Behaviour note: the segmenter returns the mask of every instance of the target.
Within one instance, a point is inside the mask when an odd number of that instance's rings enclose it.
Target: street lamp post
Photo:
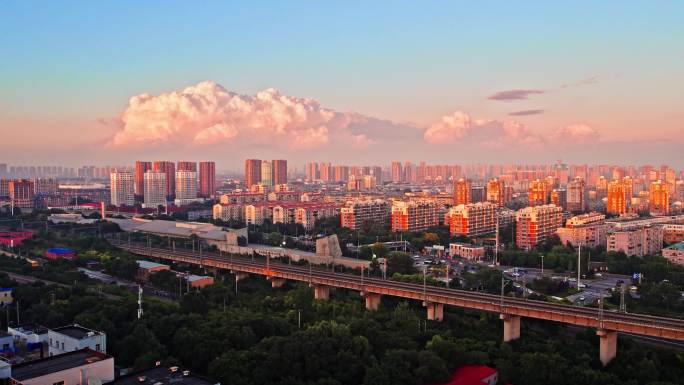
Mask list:
[[[544,255],[541,255],[541,275],[543,279],[544,276]]]

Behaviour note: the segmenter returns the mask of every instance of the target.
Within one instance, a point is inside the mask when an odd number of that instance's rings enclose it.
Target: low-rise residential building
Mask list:
[[[4,331],[0,331],[0,356],[6,355],[10,356],[15,353],[14,337],[10,334]]]
[[[662,251],[663,237],[662,225],[651,225],[638,228],[632,228],[621,230],[615,230],[608,233],[607,238],[607,251],[621,251],[630,256],[635,256],[642,257],[648,255],[657,255]]]
[[[684,242],[680,242],[671,245],[663,249],[662,250],[662,256],[667,259],[673,263],[680,265],[684,265]]]
[[[213,206],[212,211],[212,215],[213,219],[217,220],[228,221],[239,221],[243,220],[244,216],[244,204],[224,203],[218,203]]]
[[[459,257],[470,260],[479,261],[483,259],[485,255],[485,250],[484,246],[479,246],[470,244],[460,243],[450,243],[449,248],[449,255],[452,257]]]
[[[12,365],[7,372],[9,383],[19,385],[43,385],[100,384],[105,384],[114,380],[114,358],[103,353],[87,349],[84,349]]]
[[[408,231],[421,231],[426,230],[431,227],[439,225],[439,215],[441,204],[430,201],[421,200],[417,201],[394,201],[392,206],[391,219],[391,227],[393,232]]]
[[[169,367],[157,366],[150,369],[134,372],[118,377],[110,385],[221,385],[218,381],[183,370],[177,367]]]
[[[663,241],[668,244],[672,244],[682,242],[684,242],[684,224],[664,224],[663,227]]]
[[[49,355],[52,356],[80,350],[87,348],[97,352],[106,353],[106,334],[102,332],[91,329],[75,324],[48,330],[48,339]]]
[[[267,195],[263,193],[255,192],[236,192],[234,193],[224,194],[220,196],[220,200],[219,203],[224,204],[243,204],[248,203],[263,202],[267,200]]]
[[[341,226],[355,230],[360,228],[363,224],[381,224],[385,223],[389,220],[391,209],[390,203],[384,200],[378,199],[368,199],[366,200],[356,200],[348,201],[340,210]]]
[[[247,225],[262,225],[265,220],[273,220],[273,213],[268,204],[266,203],[254,203],[252,204],[248,204],[244,206],[244,220]]]
[[[445,217],[445,223],[448,223],[451,235],[461,235],[471,237],[493,234],[496,232],[497,212],[498,205],[490,202],[477,202],[479,203],[463,204],[450,208]]]
[[[24,324],[19,326],[7,327],[7,332],[13,336],[17,340],[28,345],[30,350],[32,346],[38,346],[48,342],[48,330],[46,327],[34,324]]]
[[[186,278],[188,282],[189,285],[194,288],[202,288],[206,286],[212,285],[214,282],[214,278],[210,276],[203,276],[190,274]]]
[[[606,245],[607,227],[605,223],[605,215],[594,212],[573,217],[567,220],[565,227],[558,228],[556,232],[563,244],[569,243],[575,246],[580,245],[591,247],[596,247],[600,245]]]
[[[169,270],[171,268],[167,265],[149,261],[143,260],[137,260],[138,268],[136,275],[136,280],[142,282],[149,280],[150,275],[160,271]]]
[[[561,227],[563,211],[561,207],[551,204],[531,207],[527,207],[516,212],[516,244],[518,248],[530,250],[543,243]]]

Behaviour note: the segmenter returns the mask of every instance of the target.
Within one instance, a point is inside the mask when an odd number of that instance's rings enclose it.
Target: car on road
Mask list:
[[[586,297],[582,296],[577,299],[581,302],[584,302],[586,299]]]

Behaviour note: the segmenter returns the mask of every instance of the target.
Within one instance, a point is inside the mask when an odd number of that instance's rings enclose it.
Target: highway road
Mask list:
[[[684,320],[658,317],[639,314],[623,313],[514,298],[479,292],[474,292],[378,279],[365,276],[340,273],[316,267],[291,266],[274,261],[268,263],[260,258],[253,261],[249,257],[225,256],[214,254],[206,254],[200,259],[198,255],[188,250],[170,250],[159,248],[150,248],[143,244],[112,241],[114,245],[137,254],[180,262],[191,263],[233,271],[266,275],[272,278],[303,281],[315,285],[323,285],[357,290],[368,295],[390,295],[432,303],[464,307],[516,316],[552,320],[572,324],[662,338],[684,340]]]

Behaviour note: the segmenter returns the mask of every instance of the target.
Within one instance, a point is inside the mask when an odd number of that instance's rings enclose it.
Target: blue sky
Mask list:
[[[249,95],[273,86],[286,95],[314,98],[324,106],[342,112],[352,111],[374,117],[425,126],[454,111],[463,110],[476,117],[501,119],[514,110],[542,109],[546,112],[525,123],[540,132],[566,124],[585,121],[603,132],[604,138],[625,132],[629,140],[640,140],[647,123],[662,129],[661,140],[681,131],[684,55],[684,2],[526,2],[494,1],[480,2],[430,1],[323,2],[129,1],[104,2],[82,1],[4,1],[0,3],[0,129],[25,128],[11,133],[18,142],[26,139],[26,132],[48,134],[74,125],[87,141],[105,140],[111,129],[88,125],[99,119],[117,117],[126,109],[130,96],[145,93],[156,95],[212,79],[232,91]],[[487,96],[505,89],[550,89],[544,96],[519,102],[499,103],[486,100]],[[560,86],[593,77],[599,79],[594,85],[559,91]]]

